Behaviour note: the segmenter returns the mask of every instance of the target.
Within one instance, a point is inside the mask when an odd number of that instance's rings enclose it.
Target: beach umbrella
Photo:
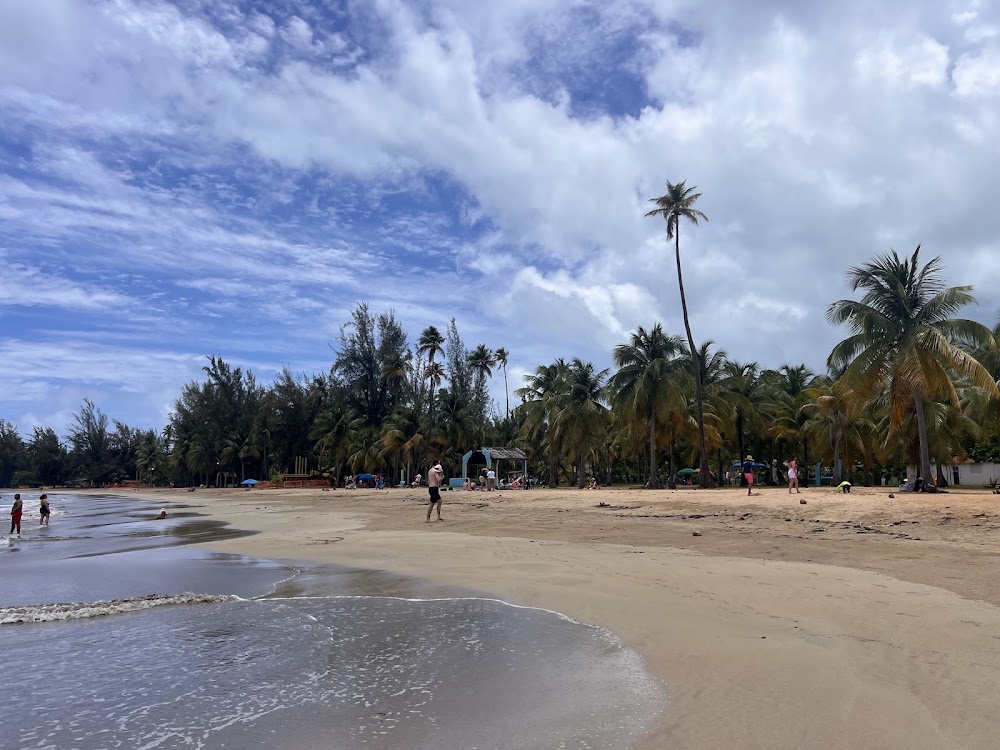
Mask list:
[[[253,479],[246,479],[239,484],[244,485],[255,485],[258,483],[257,480]]]
[[[684,468],[677,471],[677,475],[688,475],[697,473],[698,470],[691,468]]]

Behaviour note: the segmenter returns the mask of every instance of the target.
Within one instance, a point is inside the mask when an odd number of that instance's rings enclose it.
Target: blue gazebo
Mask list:
[[[496,466],[502,461],[520,462],[521,475],[527,477],[527,466],[526,455],[523,450],[516,448],[492,447],[484,447],[477,450],[471,450],[462,457],[462,481],[469,479],[468,468],[470,460],[475,456],[482,455],[486,468],[496,470]]]

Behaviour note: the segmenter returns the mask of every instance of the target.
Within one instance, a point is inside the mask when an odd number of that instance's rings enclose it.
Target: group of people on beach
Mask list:
[[[797,456],[793,456],[787,463],[788,489],[790,495],[793,491],[797,494],[800,494],[799,486]],[[755,463],[752,454],[747,454],[741,466],[742,471],[748,487],[748,496],[753,494]]]
[[[11,523],[10,534],[16,534],[20,537],[23,511],[23,502],[20,493],[15,493],[13,505],[11,511]],[[42,493],[39,498],[40,506],[39,510],[40,520],[40,526],[48,526],[51,513],[47,494]]]

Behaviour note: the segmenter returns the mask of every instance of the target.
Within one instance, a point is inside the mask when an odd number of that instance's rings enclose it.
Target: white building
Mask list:
[[[1000,463],[943,463],[942,468],[945,479],[952,485],[962,485],[972,487],[990,487],[1000,482]],[[908,466],[907,471],[907,479],[912,482],[919,474],[918,466]],[[937,465],[933,460],[931,464],[932,474],[931,479],[937,480]]]

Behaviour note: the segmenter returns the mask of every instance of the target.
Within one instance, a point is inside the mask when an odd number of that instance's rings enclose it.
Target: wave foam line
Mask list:
[[[397,596],[360,595],[343,595],[278,597],[267,595],[263,595],[255,598],[256,601],[282,601],[320,599],[334,600],[341,599],[368,600],[378,600],[420,603],[475,601],[495,603],[516,609],[531,610],[552,614],[565,621],[573,624],[603,629],[577,620],[561,612],[541,607],[516,604],[498,598],[471,596],[461,597],[412,598]]]
[[[220,595],[185,593],[177,595],[150,594],[146,596],[89,603],[83,602],[29,605],[0,608],[0,625],[51,622],[90,618],[141,611],[161,606],[212,603],[241,600],[235,595]]]

